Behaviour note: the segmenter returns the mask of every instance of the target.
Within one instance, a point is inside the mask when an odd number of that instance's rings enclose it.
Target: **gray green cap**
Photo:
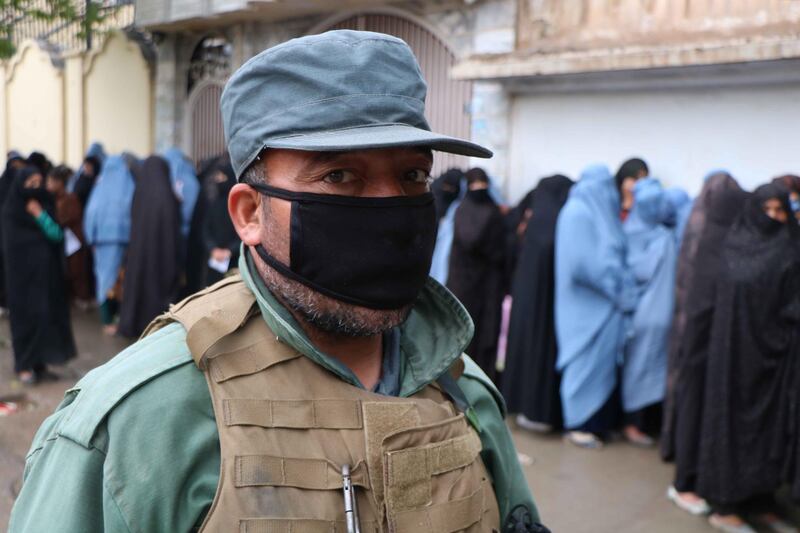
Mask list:
[[[360,149],[417,146],[429,147],[434,150],[476,157],[491,158],[491,151],[472,142],[431,132],[424,115],[427,86],[415,57],[406,43],[400,39],[380,33],[345,30],[337,30],[322,34],[294,39],[264,51],[246,62],[229,80],[221,97],[221,105],[226,141],[235,173],[238,178],[264,148],[280,148],[313,151],[343,151]]]

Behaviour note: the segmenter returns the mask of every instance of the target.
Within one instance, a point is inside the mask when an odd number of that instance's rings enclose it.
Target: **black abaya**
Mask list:
[[[206,264],[214,248],[225,249],[231,252],[228,269],[236,267],[238,261],[239,251],[241,241],[233,225],[228,209],[228,194],[237,181],[229,160],[223,160],[217,165],[211,177],[214,193],[214,197],[210,200],[207,213],[203,227],[203,232],[206,256]],[[222,279],[225,274],[206,266],[205,286],[210,285]]]
[[[14,161],[21,161],[21,158],[16,158],[8,161],[5,169],[0,178],[0,209],[3,206],[13,185],[18,170],[15,166]],[[7,308],[7,295],[5,277],[5,262],[2,243],[0,240],[0,307]],[[0,217],[0,239],[2,239],[2,217]]]
[[[666,458],[674,458],[676,465],[675,488],[683,493],[696,490],[696,482],[706,364],[715,299],[715,284],[719,270],[724,239],[748,196],[730,175],[722,172],[709,178],[694,205],[679,254],[676,285],[676,311],[670,338],[668,384],[662,432],[662,455]]]
[[[41,187],[33,189],[24,187],[25,180],[40,171],[32,166],[18,171],[2,209],[3,246],[6,269],[5,273],[10,323],[15,361],[15,371],[40,371],[48,364],[61,364],[75,356],[76,352],[71,326],[66,292],[63,261],[63,243],[49,241],[33,216],[26,211],[26,204],[29,199],[37,199],[46,213],[55,220],[54,200],[44,187],[44,176]]]
[[[800,324],[800,253],[790,227],[768,217],[763,211],[762,204],[771,197],[784,200],[786,212],[790,213],[787,193],[771,183],[756,190],[726,238],[716,284],[715,303],[706,375],[697,492],[710,502],[729,505],[747,501],[752,497],[773,492],[780,486],[786,439],[784,423],[786,404],[782,380],[793,357],[794,337]]]
[[[510,413],[522,413],[527,419],[558,428],[562,427],[562,411],[560,397],[560,377],[556,369],[557,349],[554,320],[554,304],[555,278],[554,265],[555,243],[555,228],[558,215],[566,200],[573,181],[563,176],[554,176],[542,179],[531,198],[532,217],[528,222],[513,279],[512,292],[513,301],[509,328],[506,364],[502,385],[502,390]]]
[[[498,338],[501,319],[501,306],[504,295],[505,227],[503,215],[490,196],[487,189],[469,191],[455,213],[453,246],[451,250],[447,286],[465,306],[475,325],[475,333],[466,351],[490,377],[494,378]]]
[[[137,182],[132,204],[131,217],[131,235],[128,249],[118,332],[127,337],[138,337],[152,320],[167,309],[177,296],[179,278],[180,236],[180,206],[171,184],[168,164],[161,157],[151,156],[134,170]]]

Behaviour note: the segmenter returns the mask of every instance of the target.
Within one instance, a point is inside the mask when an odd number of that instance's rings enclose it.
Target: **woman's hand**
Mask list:
[[[38,218],[42,213],[43,209],[39,201],[35,199],[29,199],[26,204],[26,208],[27,212],[33,216],[34,218]]]
[[[211,257],[216,261],[221,262],[226,260],[231,257],[231,252],[229,249],[219,248],[214,248],[211,253]]]

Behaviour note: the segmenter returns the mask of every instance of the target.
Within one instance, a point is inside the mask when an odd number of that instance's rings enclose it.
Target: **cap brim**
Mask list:
[[[383,125],[366,126],[290,136],[269,140],[264,144],[264,148],[275,148],[311,151],[347,151],[365,149],[423,146],[433,150],[472,157],[489,158],[493,155],[492,151],[472,142],[436,133],[404,124],[385,124]]]

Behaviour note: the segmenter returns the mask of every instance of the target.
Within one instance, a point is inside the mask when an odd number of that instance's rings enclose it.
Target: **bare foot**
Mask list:
[[[678,497],[682,500],[687,503],[694,504],[698,504],[706,501],[694,492],[678,492]]]
[[[650,447],[655,445],[655,440],[651,437],[643,432],[633,425],[628,425],[623,430],[626,440],[637,446]]]
[[[711,520],[719,524],[727,525],[735,527],[738,527],[746,525],[746,523],[740,516],[735,514],[722,515],[715,513],[711,515]]]
[[[111,325],[107,325],[103,326],[103,332],[105,335],[112,336],[116,335],[117,331],[117,326],[113,324],[109,324]]]

